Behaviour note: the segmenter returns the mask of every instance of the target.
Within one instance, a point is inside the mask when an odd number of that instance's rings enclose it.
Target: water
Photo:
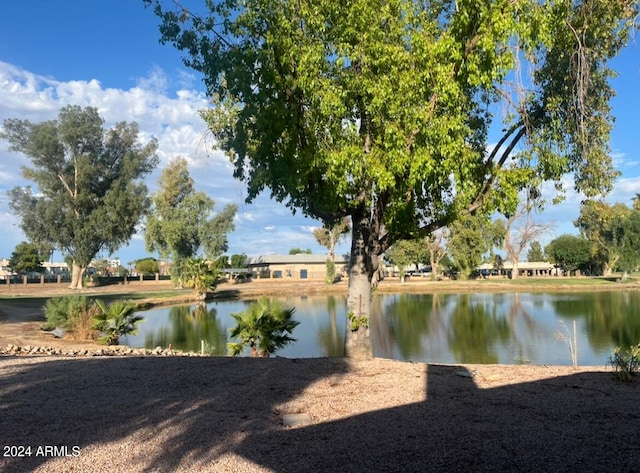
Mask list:
[[[583,365],[605,366],[615,346],[627,347],[640,342],[640,291],[624,292],[562,293],[395,294],[375,296],[372,305],[371,335],[375,357],[434,363],[492,363],[513,364],[522,363],[571,365],[571,354],[567,340],[573,341],[573,321],[576,320],[578,364]],[[171,346],[176,349],[200,351],[203,340],[206,351],[216,355],[227,355],[228,330],[236,324],[230,314],[244,310],[250,302],[240,301],[216,301],[208,304],[205,309],[195,306],[160,308],[144,312],[145,320],[140,326],[139,334],[122,339],[122,343],[140,347]],[[295,358],[343,355],[346,308],[345,298],[333,296],[286,297],[286,303],[296,308],[295,317],[300,323],[293,335],[298,341],[277,352],[279,356]]]

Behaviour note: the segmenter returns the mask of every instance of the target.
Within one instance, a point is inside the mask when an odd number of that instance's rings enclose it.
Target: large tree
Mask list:
[[[213,105],[203,113],[218,146],[230,154],[236,177],[246,182],[249,202],[267,188],[274,199],[328,222],[347,216],[351,218],[352,238],[347,304],[356,321],[369,319],[372,280],[382,254],[397,240],[425,236],[469,212],[515,211],[518,192],[550,179],[560,186],[563,174],[574,172],[576,189],[590,196],[610,190],[615,175],[607,145],[612,122],[608,101],[614,92],[607,81],[613,73],[605,66],[627,41],[627,26],[639,7],[634,0],[494,0],[445,0],[426,2],[403,0],[281,0],[232,0],[203,2],[203,8],[193,12],[170,0],[142,0],[161,18],[161,40],[185,51],[184,63],[202,73]],[[361,323],[347,333],[346,354],[371,356],[367,323]],[[533,72],[514,88],[522,70]],[[491,136],[492,150],[487,152],[491,132],[503,129],[501,136]],[[499,123],[500,101],[508,111]]]
[[[550,261],[556,264],[564,271],[569,274],[573,271],[587,268],[591,260],[590,242],[584,238],[575,235],[567,234],[563,234],[550,242],[544,249]]]
[[[152,206],[146,220],[145,239],[148,251],[156,251],[164,258],[172,258],[172,278],[179,283],[183,282],[187,265],[187,260],[196,256],[202,249],[208,261],[214,261],[228,249],[227,235],[234,229],[234,219],[237,209],[236,204],[228,204],[219,212],[214,214],[215,202],[203,192],[196,191],[194,182],[189,173],[186,158],[176,158],[164,169],[159,180],[159,190],[152,195]]]
[[[623,273],[622,280],[625,281],[629,272],[637,270],[640,263],[640,210],[634,210],[627,215],[621,214],[616,215],[611,223],[611,241],[609,245],[610,248],[615,248],[615,251],[619,256],[616,267]]]
[[[51,244],[72,259],[72,277],[71,288],[81,288],[83,274],[94,256],[104,249],[111,253],[129,241],[148,205],[147,189],[141,179],[153,170],[157,163],[155,140],[143,145],[138,142],[138,126],[134,123],[117,123],[112,129],[105,129],[103,120],[96,109],[91,107],[68,106],[61,109],[57,119],[34,124],[27,120],[7,119],[0,136],[11,144],[11,150],[23,153],[31,160],[32,167],[23,167],[23,176],[37,185],[37,192],[32,192],[31,188],[15,188],[9,192],[11,209],[21,218],[21,228],[30,240],[38,244]]]
[[[592,255],[594,259],[602,269],[602,273],[607,277],[615,269],[621,256],[619,242],[613,228],[614,222],[619,229],[620,223],[628,218],[632,210],[622,203],[612,205],[600,200],[587,199],[582,203],[579,216],[573,223],[580,230],[580,234],[592,244]]]

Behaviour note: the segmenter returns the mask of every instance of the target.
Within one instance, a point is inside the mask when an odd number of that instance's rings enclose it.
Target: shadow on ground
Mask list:
[[[196,358],[120,358],[40,360],[8,369],[14,358],[4,357],[0,359],[0,429],[3,445],[78,445],[82,449],[99,448],[128,437],[145,442],[155,433],[162,434],[161,448],[146,452],[122,451],[132,471],[172,471],[184,467],[185,458],[193,465],[213,465],[206,471],[216,471],[215,459],[226,453],[234,453],[275,472],[322,471],[358,472],[485,471],[637,471],[640,466],[640,417],[638,413],[638,383],[618,383],[605,373],[588,373],[490,389],[477,389],[472,378],[460,376],[460,366],[427,366],[426,401],[304,427],[284,428],[275,407],[292,399],[312,383],[323,378],[348,375],[349,365],[343,359],[271,360]],[[50,459],[33,456],[25,458],[0,458],[0,471],[31,471]],[[190,471],[202,471],[194,466]]]

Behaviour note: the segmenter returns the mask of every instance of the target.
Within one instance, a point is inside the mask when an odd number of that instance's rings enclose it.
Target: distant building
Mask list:
[[[544,276],[559,275],[560,273],[553,263],[547,262],[536,262],[520,261],[518,264],[518,276]],[[513,265],[511,261],[504,261],[501,267],[497,268],[491,263],[485,263],[476,268],[481,272],[487,273],[487,275],[509,275],[513,270]]]
[[[251,274],[253,279],[267,279],[324,280],[326,276],[326,267],[327,255],[300,254],[293,255],[266,255],[257,257],[249,258],[247,266]],[[348,261],[348,257],[336,255],[335,259],[336,269],[336,276],[346,272]]]
[[[0,280],[5,280],[10,279],[13,274],[9,266],[9,260],[5,259],[1,259],[3,260],[0,260]]]

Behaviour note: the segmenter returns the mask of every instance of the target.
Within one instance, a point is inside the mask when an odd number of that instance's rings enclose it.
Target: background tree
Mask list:
[[[143,146],[138,143],[138,126],[134,123],[119,123],[109,130],[103,128],[104,122],[94,107],[67,106],[61,109],[56,120],[33,124],[27,120],[7,119],[0,136],[11,144],[11,150],[24,153],[31,161],[33,167],[23,167],[23,176],[37,185],[38,191],[33,193],[31,188],[15,188],[9,192],[11,209],[21,218],[21,228],[30,240],[37,244],[48,243],[72,258],[72,277],[71,288],[81,288],[83,274],[93,258],[104,248],[110,253],[129,241],[148,206],[147,189],[141,179],[153,170],[157,163],[155,140]]]
[[[448,233],[447,229],[440,229],[425,237],[425,243],[427,250],[429,253],[429,263],[431,267],[431,280],[437,280],[439,276],[441,264],[442,264],[447,256],[447,251],[445,241],[448,237]]]
[[[504,240],[504,248],[507,253],[507,258],[512,264],[511,278],[514,279],[519,277],[518,264],[522,253],[531,242],[539,238],[546,233],[552,228],[553,223],[543,223],[535,222],[532,217],[533,208],[529,202],[521,204],[515,213],[506,220],[506,230]]]
[[[532,262],[539,262],[546,261],[546,259],[543,248],[539,241],[532,241],[529,246],[529,250],[527,254],[527,261]]]
[[[582,237],[568,234],[564,234],[551,241],[545,248],[545,252],[549,258],[551,262],[557,264],[564,271],[570,273],[573,271],[586,268],[591,260],[591,247],[590,242]]]
[[[110,264],[108,260],[104,258],[98,258],[100,259],[95,259],[90,263],[91,265],[95,270],[97,275],[100,276],[104,276],[108,275],[108,271],[110,267]]]
[[[45,270],[41,263],[48,258],[48,253],[44,254],[40,246],[29,242],[21,242],[16,246],[9,259],[9,267],[14,272],[20,274],[31,272],[38,272],[42,273]]]
[[[574,172],[575,190],[590,196],[609,191],[616,176],[607,144],[612,123],[608,100],[613,94],[607,62],[625,43],[638,7],[636,0],[514,1],[447,0],[432,2],[353,0],[345,3],[326,0],[232,0],[206,3],[206,10],[189,11],[176,2],[144,0],[161,19],[161,40],[186,52],[185,64],[202,73],[213,107],[203,113],[218,147],[227,152],[235,167],[235,176],[246,182],[249,202],[267,188],[274,199],[326,222],[349,216],[352,230],[347,310],[360,320],[369,316],[372,283],[381,257],[395,241],[424,236],[481,207],[488,215],[495,211],[514,213],[519,191],[551,179],[562,189],[562,176]],[[372,356],[366,323],[347,334],[347,356]],[[492,128],[496,103],[502,101],[508,111],[500,124]],[[487,153],[490,128],[504,130],[491,152]],[[521,88],[511,86],[521,70],[533,71]]]
[[[306,254],[312,254],[312,253],[311,249],[303,249],[296,247],[295,248],[291,248],[289,251],[289,255]]]
[[[579,230],[581,235],[591,242],[593,259],[602,270],[602,274],[606,276],[610,275],[612,271],[616,267],[621,255],[620,249],[614,236],[612,226],[614,221],[620,222],[620,219],[626,219],[632,211],[626,205],[619,203],[610,205],[603,201],[588,199],[582,203],[579,216],[573,223]]]
[[[216,203],[203,192],[197,192],[187,167],[187,161],[183,158],[176,158],[164,169],[159,180],[159,191],[152,196],[152,208],[146,220],[145,240],[148,251],[157,251],[163,257],[170,257],[172,261],[172,277],[179,285],[183,278],[187,259],[194,257],[203,249],[205,257],[210,260],[215,260],[228,249],[227,234],[235,229],[233,221],[238,207],[233,204],[226,205],[219,214],[212,214]]]
[[[494,247],[501,247],[504,240],[505,232],[504,222],[500,220],[493,221],[482,215],[468,215],[452,223],[449,227],[450,234],[447,244],[448,251],[453,260],[454,266],[458,271],[460,279],[467,279],[478,266],[483,262],[483,258],[487,255],[492,255]]]
[[[219,269],[231,268],[230,261],[229,263],[230,259],[227,255],[222,255],[215,259],[214,266]]]
[[[407,266],[413,265],[417,269],[419,262],[423,261],[426,257],[427,250],[423,239],[415,239],[413,240],[401,240],[394,243],[385,254],[386,258],[394,265],[398,268],[400,280],[404,283]]]
[[[232,254],[230,259],[231,261],[231,267],[234,268],[246,268],[248,263],[248,259],[247,255],[243,253],[244,254]]]
[[[335,247],[343,237],[345,237],[350,233],[349,219],[345,217],[340,220],[336,223],[324,225],[320,228],[313,231],[313,234],[317,242],[328,249],[329,255],[329,259],[333,262],[335,262]]]
[[[148,275],[152,275],[160,272],[159,271],[158,261],[154,258],[147,258],[139,259],[135,261],[135,269],[138,274]]]
[[[617,269],[623,272],[622,281],[626,280],[629,272],[637,270],[640,263],[640,210],[633,210],[628,215],[622,214],[617,214],[613,219],[610,225],[611,238],[608,247],[613,250],[618,255],[617,264]]]

